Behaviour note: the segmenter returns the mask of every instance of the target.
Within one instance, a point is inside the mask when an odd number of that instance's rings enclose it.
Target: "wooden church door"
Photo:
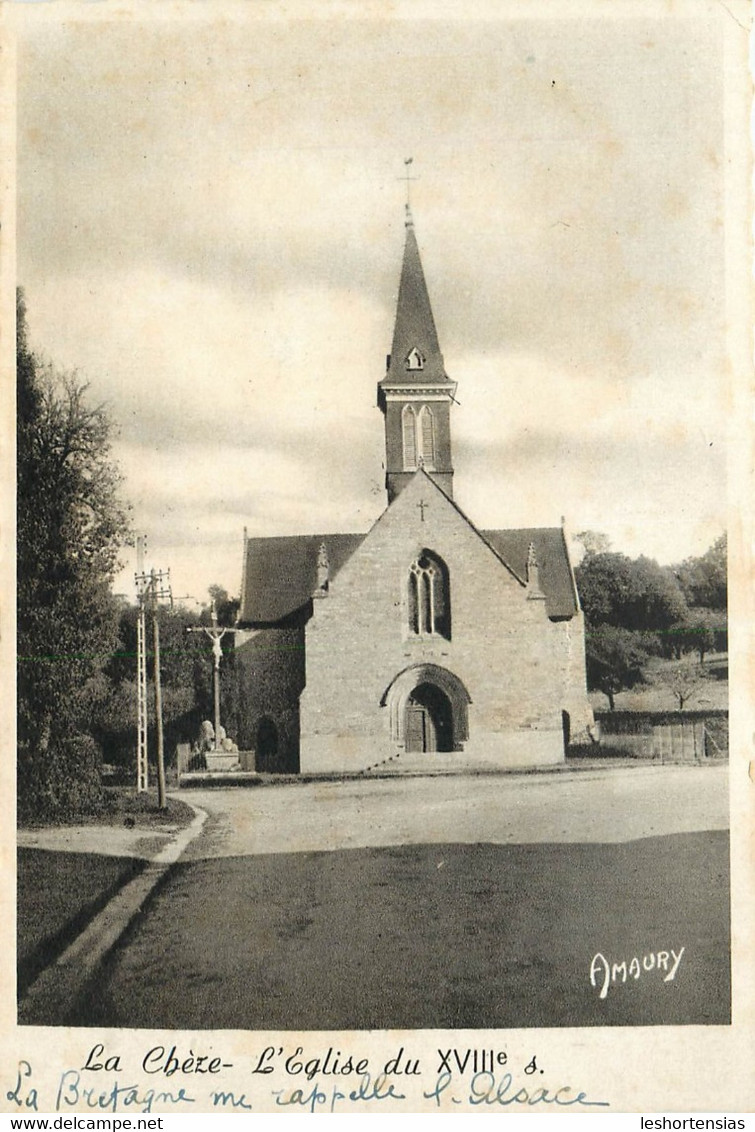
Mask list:
[[[416,752],[431,753],[439,751],[449,751],[453,749],[452,736],[453,735],[451,703],[440,689],[430,684],[422,684],[415,689],[407,704],[405,736],[407,752]]]
[[[407,711],[406,748],[407,752],[431,752],[436,750],[436,737],[434,724],[428,708],[423,705],[410,704]]]

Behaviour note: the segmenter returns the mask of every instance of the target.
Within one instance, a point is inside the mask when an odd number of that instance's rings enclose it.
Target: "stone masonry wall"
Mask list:
[[[239,685],[238,692],[237,742],[241,750],[256,750],[259,722],[264,716],[273,720],[278,732],[278,753],[273,765],[261,767],[258,760],[255,768],[284,773],[296,773],[299,769],[299,697],[304,684],[304,625],[295,625],[290,627],[265,629],[236,648],[235,654]]]
[[[416,663],[434,663],[450,671],[462,681],[469,694],[469,737],[459,758],[470,765],[519,765],[560,761],[563,757],[562,712],[570,701],[586,698],[583,666],[579,683],[579,642],[565,624],[550,622],[542,600],[528,600],[528,590],[513,577],[454,507],[423,474],[418,474],[381,518],[331,585],[328,597],[315,603],[314,615],[306,628],[306,687],[301,698],[301,766],[303,771],[358,770],[394,755],[388,708],[380,704],[396,675]],[[444,559],[450,573],[451,638],[418,638],[409,631],[408,598],[408,568],[424,547]]]

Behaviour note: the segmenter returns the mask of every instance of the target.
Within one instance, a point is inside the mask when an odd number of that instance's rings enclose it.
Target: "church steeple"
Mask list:
[[[385,417],[386,455],[386,485],[389,503],[399,494],[418,467],[422,466],[447,494],[452,495],[453,466],[451,461],[450,410],[457,386],[447,377],[440,348],[410,210],[408,203],[406,209],[406,236],[391,354],[387,357],[387,373],[378,386],[378,404]]]

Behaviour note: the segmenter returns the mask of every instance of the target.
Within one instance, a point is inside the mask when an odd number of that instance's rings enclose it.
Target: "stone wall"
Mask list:
[[[402,747],[392,734],[386,696],[396,676],[411,666],[434,664],[455,675],[469,693],[469,736],[459,753],[466,765],[529,765],[562,761],[564,754],[562,711],[589,715],[584,678],[584,647],[581,619],[555,623],[548,619],[544,603],[516,580],[461,514],[424,476],[416,476],[381,518],[330,586],[328,597],[314,603],[314,614],[306,627],[306,687],[301,698],[301,767],[304,772],[356,771],[395,755]],[[409,626],[408,573],[410,564],[425,547],[441,557],[449,569],[452,638],[414,636]]]
[[[263,629],[244,641],[242,634],[235,650],[235,667],[238,683],[235,737],[239,748],[256,752],[255,765],[245,769],[281,773],[294,773],[299,771],[299,697],[304,685],[304,630],[302,622],[283,627]],[[271,721],[278,734],[277,753],[266,756],[257,748],[262,718]]]

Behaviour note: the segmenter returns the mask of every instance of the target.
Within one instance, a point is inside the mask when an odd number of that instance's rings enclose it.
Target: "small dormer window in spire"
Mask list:
[[[405,360],[405,366],[408,371],[420,371],[424,368],[425,362],[425,358],[416,345],[410,351]]]

